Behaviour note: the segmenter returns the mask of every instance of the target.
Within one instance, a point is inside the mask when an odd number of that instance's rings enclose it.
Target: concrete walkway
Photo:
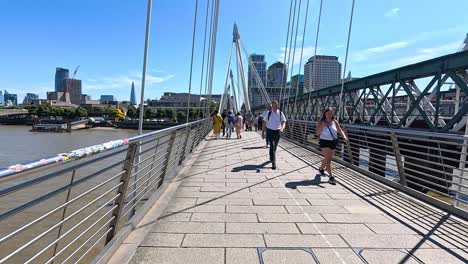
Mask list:
[[[115,254],[110,263],[221,263],[231,264],[272,263],[467,263],[468,253],[468,224],[407,196],[375,182],[343,166],[336,165],[337,185],[329,185],[326,178],[318,176],[315,168],[321,157],[283,140],[278,153],[277,170],[272,170],[265,144],[256,132],[245,132],[241,140],[215,140],[208,138],[203,148],[198,150],[189,164],[175,180],[165,195],[148,214]]]

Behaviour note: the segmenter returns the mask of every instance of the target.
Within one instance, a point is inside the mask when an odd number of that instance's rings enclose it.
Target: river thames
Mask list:
[[[72,133],[59,133],[37,132],[31,132],[31,127],[27,126],[0,126],[0,168],[15,164],[21,163],[46,157],[56,154],[66,152],[88,146],[109,141],[127,137],[137,134],[137,130],[129,130],[109,128],[96,128],[72,131]]]

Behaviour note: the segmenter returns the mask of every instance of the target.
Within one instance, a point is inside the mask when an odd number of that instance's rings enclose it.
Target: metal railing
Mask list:
[[[468,136],[463,135],[400,129],[393,129],[371,126],[365,126],[346,124],[341,124],[343,129],[349,137],[349,142],[339,141],[341,142],[335,153],[334,160],[374,178],[384,183],[432,204],[442,209],[468,219],[468,175],[467,160]],[[315,136],[317,121],[288,120],[285,133],[286,138],[299,145],[315,152],[319,152],[318,138]]]
[[[204,138],[211,128],[211,119],[206,119],[132,137],[104,143],[24,164],[14,165],[0,171],[0,263],[69,263],[90,262],[107,244],[115,239],[117,233],[127,227],[131,221],[145,213],[150,207],[146,201],[151,200],[152,195],[159,191],[164,182],[173,178],[183,161]]]

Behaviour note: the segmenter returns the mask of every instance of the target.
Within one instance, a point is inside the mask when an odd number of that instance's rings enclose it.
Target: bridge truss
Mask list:
[[[468,95],[468,50],[452,54],[365,77],[357,80],[349,81],[344,84],[342,99],[343,110],[339,117],[342,122],[353,124],[379,125],[394,128],[404,128],[417,127],[439,132],[458,131],[463,128],[467,120],[466,116],[468,109],[467,97],[462,95]],[[281,101],[283,112],[293,119],[308,120],[318,120],[324,109],[328,107],[337,108],[340,104],[341,84],[292,97],[287,98]],[[443,92],[452,86],[457,91],[452,97],[442,98]],[[263,106],[253,110],[257,111],[263,110]]]

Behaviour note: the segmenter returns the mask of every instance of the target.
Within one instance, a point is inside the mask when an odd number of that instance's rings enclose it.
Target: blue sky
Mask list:
[[[93,99],[98,99],[101,94],[115,94],[118,100],[129,100],[131,81],[140,88],[147,2],[142,0],[127,1],[105,0],[36,0],[0,0],[0,90],[18,94],[20,102],[26,92],[36,92],[44,99],[46,91],[53,91],[55,67],[68,67],[71,73],[79,65],[77,77],[83,81],[83,93],[92,95]],[[432,0],[390,1],[356,0],[348,69],[352,71],[353,76],[360,77],[412,63],[455,52],[468,31],[468,0]],[[188,90],[191,45],[195,0],[154,0],[153,5],[150,42],[147,86],[145,98],[156,98],[166,91],[182,92]],[[285,44],[290,0],[221,0],[215,67],[214,92],[222,92],[227,58],[232,38],[233,23],[237,21],[242,39],[249,52],[265,54],[268,65],[282,59]],[[345,48],[351,0],[324,0],[321,29],[318,46],[319,54],[336,55],[344,63]],[[199,10],[192,92],[199,92],[206,0],[199,0]],[[305,39],[304,60],[313,55],[319,0],[310,0],[309,17]],[[295,71],[299,68],[300,41],[298,40]],[[304,9],[306,0],[302,0]]]

